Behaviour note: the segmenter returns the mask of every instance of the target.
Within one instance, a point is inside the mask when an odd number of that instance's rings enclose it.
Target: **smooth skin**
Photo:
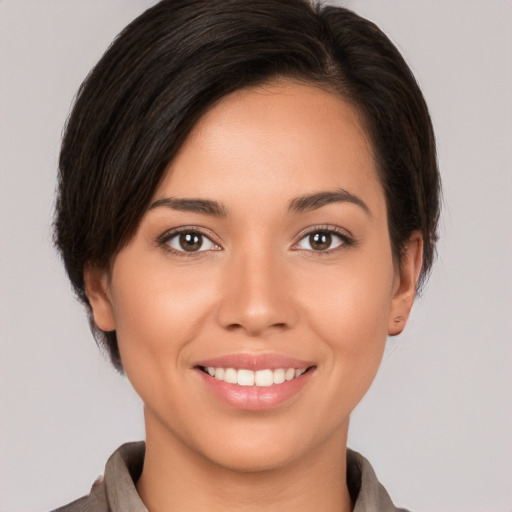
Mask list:
[[[421,263],[422,238],[413,232],[400,266],[393,257],[388,230],[385,196],[376,171],[372,148],[358,112],[334,93],[315,86],[283,79],[265,85],[238,91],[220,100],[200,119],[169,168],[134,236],[119,252],[109,270],[86,268],[86,288],[97,325],[105,331],[116,330],[125,373],[144,402],[147,450],[143,472],[136,486],[142,499],[151,512],[176,511],[350,511],[352,506],[346,483],[345,454],[350,413],[365,394],[378,371],[388,334],[401,333],[412,306]],[[270,410],[250,411],[225,404],[206,387],[195,364],[200,360],[239,353],[277,354],[314,362],[307,384],[286,402]],[[214,201],[219,211],[187,211],[168,199],[197,199]],[[314,200],[300,202],[296,199],[323,193]]]

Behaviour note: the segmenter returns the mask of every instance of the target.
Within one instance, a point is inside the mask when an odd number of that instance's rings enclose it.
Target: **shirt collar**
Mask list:
[[[135,484],[142,471],[145,452],[145,442],[136,442],[123,444],[109,459],[106,465],[104,482],[109,508],[113,512],[149,512],[136,492]],[[397,509],[393,504],[387,492],[377,479],[374,471],[368,460],[358,453],[349,449],[347,453],[347,482],[354,506],[353,512],[372,512],[377,510],[381,512],[407,512],[403,509]]]

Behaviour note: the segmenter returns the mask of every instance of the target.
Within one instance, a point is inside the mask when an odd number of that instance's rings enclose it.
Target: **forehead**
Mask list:
[[[214,194],[245,195],[255,201],[260,197],[266,202],[271,196],[284,195],[291,197],[314,191],[337,188],[381,191],[376,172],[372,148],[359,112],[336,94],[312,85],[282,80],[278,82],[240,90],[223,98],[207,111],[198,121],[169,167],[162,183],[155,196],[165,194],[195,197]]]

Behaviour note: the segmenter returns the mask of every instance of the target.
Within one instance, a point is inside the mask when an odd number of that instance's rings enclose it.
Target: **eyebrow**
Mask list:
[[[180,198],[166,197],[157,200],[150,205],[149,210],[150,210],[160,207],[165,207],[180,211],[201,213],[218,217],[227,217],[227,212],[223,205],[215,201],[203,199],[188,199]]]
[[[302,213],[318,209],[329,204],[343,202],[353,203],[361,208],[371,217],[371,211],[365,202],[360,198],[344,189],[341,188],[335,191],[328,191],[316,193],[299,197],[292,200],[289,206],[289,212]]]
[[[315,210],[332,203],[348,202],[356,205],[363,209],[367,214],[371,216],[371,211],[364,201],[358,197],[344,189],[339,189],[335,191],[326,191],[298,197],[291,201],[288,210],[289,212],[298,213],[303,213]],[[150,205],[149,210],[160,207],[164,207],[180,211],[200,213],[223,218],[227,217],[227,211],[223,204],[216,201],[204,199],[190,199],[169,197],[165,197],[157,200]]]

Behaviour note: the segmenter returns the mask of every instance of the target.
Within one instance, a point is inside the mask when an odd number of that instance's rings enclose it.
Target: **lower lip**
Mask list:
[[[298,395],[309,380],[313,369],[311,369],[299,377],[283,383],[270,386],[242,386],[225,382],[217,379],[199,369],[196,369],[206,386],[225,403],[233,407],[244,410],[253,411],[263,411],[275,408],[287,402]]]

